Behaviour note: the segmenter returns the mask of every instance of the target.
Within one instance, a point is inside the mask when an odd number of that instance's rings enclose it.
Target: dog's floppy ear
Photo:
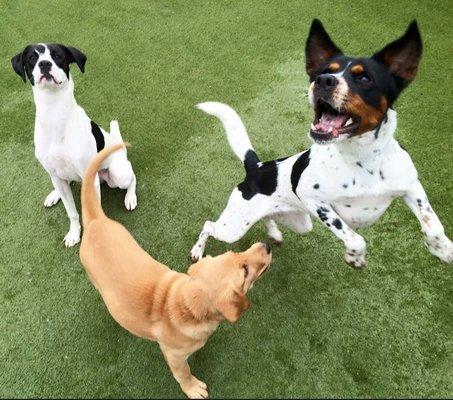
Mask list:
[[[417,23],[415,20],[411,22],[403,36],[387,45],[381,50],[373,55],[372,58],[383,64],[398,78],[399,82],[403,88],[409,84],[416,76],[422,53],[422,42]]]
[[[319,19],[314,19],[311,26],[306,43],[305,53],[306,57],[306,72],[310,75],[327,62],[331,58],[335,55],[342,54],[342,51],[333,43]]]
[[[82,52],[77,49],[73,47],[68,46],[64,46],[67,51],[69,57],[70,63],[75,62],[83,74],[85,69],[85,65],[87,58]]]
[[[12,56],[11,63],[13,68],[16,73],[22,78],[25,83],[26,81],[25,64],[23,58],[24,54],[27,49],[26,47],[21,53],[19,53],[13,57]]]
[[[250,306],[250,302],[246,296],[238,291],[233,291],[230,295],[220,300],[217,306],[218,311],[230,322],[233,323],[237,322],[243,312],[247,310]]]

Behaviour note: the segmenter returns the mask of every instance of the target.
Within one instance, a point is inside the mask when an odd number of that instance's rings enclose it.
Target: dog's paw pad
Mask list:
[[[72,247],[78,243],[80,242],[80,230],[70,230],[64,239],[65,246],[68,248]]]
[[[48,194],[44,202],[44,206],[48,208],[53,206],[53,205],[57,204],[61,197],[60,196],[56,189],[53,190],[53,191]]]
[[[127,210],[131,211],[135,209],[137,205],[137,197],[135,193],[130,193],[132,194],[127,193],[125,197],[124,203]]]

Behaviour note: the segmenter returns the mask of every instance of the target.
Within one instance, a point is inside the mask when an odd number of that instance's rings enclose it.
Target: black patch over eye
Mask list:
[[[38,58],[37,57],[36,55],[32,54],[33,55],[29,56],[29,59],[28,57],[29,62],[34,63],[36,62]]]
[[[247,275],[248,277],[249,271],[248,265],[245,264],[242,266],[244,270],[244,276],[246,279]]]

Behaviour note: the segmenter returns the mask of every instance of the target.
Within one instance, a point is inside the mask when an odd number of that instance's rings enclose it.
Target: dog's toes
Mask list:
[[[204,249],[201,246],[201,245],[196,244],[192,249],[190,252],[189,257],[192,263],[196,263],[197,262],[202,258]]]
[[[53,191],[48,194],[44,202],[44,206],[48,208],[53,206],[53,205],[57,204],[61,197],[60,196],[56,189],[53,190]]]
[[[80,230],[76,231],[77,230],[70,230],[64,239],[65,246],[68,248],[72,247],[78,243],[80,242]]]
[[[453,242],[448,239],[445,235],[441,236],[439,235],[424,243],[431,253],[437,257],[442,261],[448,264],[453,264]]]
[[[365,254],[360,254],[347,252],[344,257],[346,263],[355,269],[361,269],[365,267],[366,265]]]
[[[283,243],[283,239],[281,240],[277,240],[274,238],[270,238],[270,240],[272,243],[274,245],[278,247],[280,247]]]
[[[204,399],[208,397],[207,385],[203,382],[194,377],[192,377],[192,381],[190,387],[186,388],[183,388],[183,390],[189,399]]]
[[[124,200],[125,206],[127,210],[131,211],[135,209],[137,205],[137,197],[135,193],[130,193],[132,194],[127,193]]]

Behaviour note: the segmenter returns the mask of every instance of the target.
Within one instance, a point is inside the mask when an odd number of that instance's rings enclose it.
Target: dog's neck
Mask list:
[[[61,86],[63,87],[53,88],[44,88],[33,86],[33,92],[36,109],[36,115],[37,119],[44,120],[48,118],[58,116],[61,118],[67,115],[77,104],[74,95],[74,84],[71,76],[70,75],[68,81]]]
[[[183,304],[181,308],[187,315],[187,317],[199,322],[219,322],[222,318],[213,306],[213,302],[208,292],[204,287],[204,284],[201,280],[190,277],[184,284],[182,288],[182,293],[181,300]]]
[[[333,144],[333,146],[342,157],[346,160],[354,163],[359,162],[364,164],[377,162],[385,151],[389,143],[393,140],[397,122],[397,114],[393,109],[389,109],[386,115],[378,126],[373,130],[356,137]]]

